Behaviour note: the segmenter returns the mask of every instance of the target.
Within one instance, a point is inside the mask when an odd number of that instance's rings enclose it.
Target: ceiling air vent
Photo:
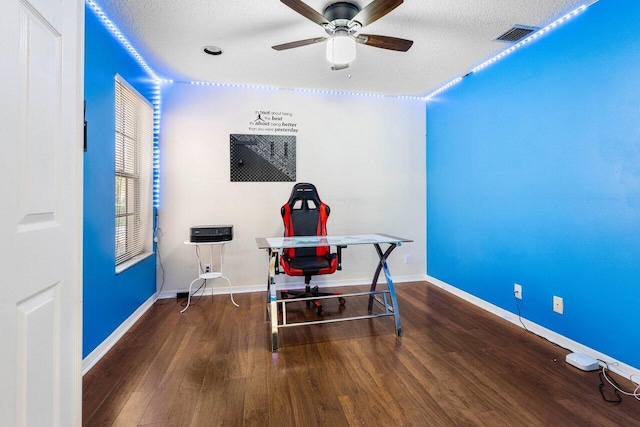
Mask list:
[[[519,41],[527,37],[533,33],[539,30],[539,28],[519,25],[516,25],[501,35],[494,39],[496,41],[510,43],[514,43]]]

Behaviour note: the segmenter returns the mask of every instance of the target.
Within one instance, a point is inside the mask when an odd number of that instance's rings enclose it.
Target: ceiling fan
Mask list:
[[[355,47],[357,43],[379,48],[405,52],[412,46],[413,41],[394,37],[357,33],[361,29],[386,15],[403,3],[403,0],[374,0],[361,10],[357,4],[349,2],[338,2],[328,5],[322,14],[300,0],[281,0],[281,2],[308,19],[323,27],[328,36],[306,39],[273,46],[272,48],[279,51],[327,41],[327,58],[333,65],[332,70],[346,69],[355,57]]]

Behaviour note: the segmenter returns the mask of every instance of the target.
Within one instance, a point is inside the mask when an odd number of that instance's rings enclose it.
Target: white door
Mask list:
[[[74,426],[81,424],[81,349],[82,199],[82,100],[84,5],[81,0],[0,0],[0,174],[0,330],[0,426]]]

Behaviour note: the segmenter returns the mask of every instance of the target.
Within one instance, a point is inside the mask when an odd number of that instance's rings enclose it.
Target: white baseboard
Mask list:
[[[235,294],[258,292],[267,290],[266,289],[265,285],[257,285],[233,286],[231,289],[225,285],[218,286],[214,285],[212,290],[211,284],[207,283],[206,289],[197,292],[198,295],[228,295],[231,291]],[[188,288],[180,290],[172,290],[164,291],[158,294],[157,299],[169,299],[176,298],[178,293],[189,292]],[[194,286],[190,291],[194,293],[198,287]]]
[[[218,284],[214,284],[213,291],[209,283],[201,295],[228,295],[231,291],[235,294],[259,292],[266,292],[266,284],[238,286],[234,286],[230,289],[222,280]],[[315,280],[314,283],[320,286],[329,288],[333,287],[346,286],[371,285],[371,279],[353,279],[345,280],[335,279],[333,280]],[[424,281],[427,280],[427,276],[402,276],[393,278],[394,284],[408,282]],[[303,281],[296,280],[286,283],[279,283],[277,288],[301,289],[305,286]],[[157,299],[167,299],[176,298],[177,293],[188,292],[188,288],[181,290],[174,290],[164,291],[159,294]],[[378,283],[384,283],[384,274],[381,274]],[[192,292],[198,289],[194,286]]]
[[[546,328],[524,318],[519,319],[517,315],[472,295],[436,278],[427,275],[426,280],[432,284],[479,307],[522,328],[521,320],[527,330],[554,343],[572,352],[582,353],[603,361],[606,361],[610,370],[630,380],[636,384],[640,383],[640,370],[634,367],[619,361],[605,354],[595,350]]]
[[[119,326],[99,345],[88,355],[82,360],[82,374],[83,376],[108,352],[137,321],[153,304],[157,298],[154,295],[147,300]]]

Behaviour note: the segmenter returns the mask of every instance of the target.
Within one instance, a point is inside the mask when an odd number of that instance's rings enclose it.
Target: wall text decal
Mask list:
[[[299,129],[298,124],[293,117],[293,113],[289,112],[265,110],[254,110],[254,119],[249,124],[248,130],[252,131],[280,133],[297,133]]]

